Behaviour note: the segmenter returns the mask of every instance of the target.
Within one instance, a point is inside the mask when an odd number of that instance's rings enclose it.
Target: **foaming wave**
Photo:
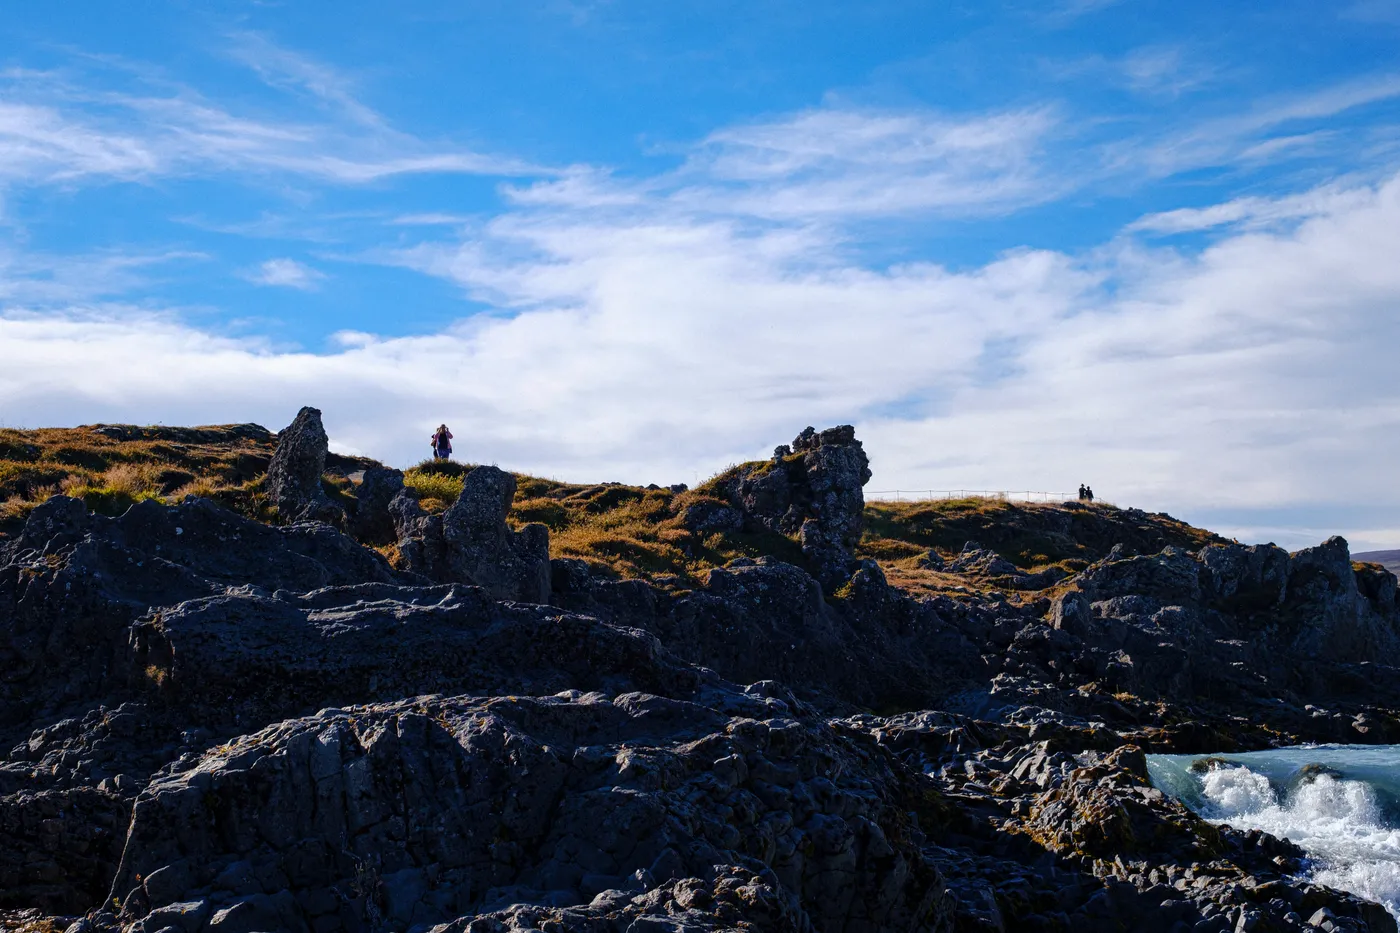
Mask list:
[[[1264,775],[1255,773],[1246,767],[1212,767],[1201,780],[1209,810],[1224,819],[1245,814],[1253,814],[1277,807],[1278,799],[1271,783]]]
[[[1211,821],[1245,829],[1260,829],[1301,846],[1313,861],[1311,880],[1382,903],[1392,914],[1400,918],[1400,830],[1385,825],[1375,792],[1365,782],[1341,779],[1325,773],[1309,777],[1283,794],[1266,777],[1245,767],[1216,766],[1201,777],[1205,801],[1201,814]]]

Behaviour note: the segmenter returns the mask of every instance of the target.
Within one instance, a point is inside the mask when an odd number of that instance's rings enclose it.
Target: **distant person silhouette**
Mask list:
[[[1093,491],[1091,487],[1085,486],[1085,497],[1088,502],[1092,503],[1094,500],[1094,495]]]
[[[432,435],[431,441],[435,459],[449,459],[452,452],[451,440],[453,435],[444,423]]]
[[[1084,484],[1080,484],[1078,490],[1078,499],[1083,502],[1086,498],[1087,488]]]

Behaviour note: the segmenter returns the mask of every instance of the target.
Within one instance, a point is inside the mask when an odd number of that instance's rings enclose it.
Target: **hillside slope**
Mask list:
[[[276,522],[276,509],[268,503],[263,486],[278,436],[256,424],[179,427],[98,424],[67,429],[0,430],[0,538],[17,533],[30,511],[53,494],[72,495],[100,514],[119,515],[135,502],[150,499],[173,504],[191,495],[209,499],[250,518]],[[1072,573],[1105,556],[1116,544],[1131,553],[1153,553],[1168,545],[1191,549],[1225,540],[1164,515],[1099,504],[1025,504],[990,498],[898,503],[867,503],[858,554],[878,561],[893,583],[932,591],[961,582],[927,569],[925,558],[931,549],[951,562],[969,541],[998,552],[1021,571],[1038,571],[1056,564]],[[623,578],[659,579],[664,586],[695,585],[708,571],[737,558],[770,558],[803,563],[796,536],[706,521],[702,513],[718,503],[713,494],[724,474],[691,491],[664,487],[559,482],[516,473],[517,489],[509,520],[515,528],[534,521],[549,527],[554,556],[582,558],[600,572]],[[405,472],[405,484],[430,513],[443,511],[457,496],[471,464],[428,460]],[[345,502],[353,501],[364,469],[384,466],[371,459],[327,453],[323,482],[328,493]]]
[[[1384,550],[1380,551],[1362,552],[1353,554],[1353,558],[1357,561],[1378,564],[1393,573],[1400,574],[1400,550]]]

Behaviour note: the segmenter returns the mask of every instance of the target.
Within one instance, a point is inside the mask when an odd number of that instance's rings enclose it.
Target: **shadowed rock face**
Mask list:
[[[567,689],[670,692],[694,690],[700,679],[695,670],[670,658],[648,634],[540,606],[494,602],[481,588],[455,586],[415,588],[366,584],[313,591],[301,597],[283,594],[278,598],[240,593],[189,601],[131,626],[127,651],[131,671],[156,682],[155,695],[228,732],[241,723],[264,723],[326,707],[427,693],[475,692],[483,695],[551,693]]]
[[[947,931],[951,918],[940,880],[914,843],[914,825],[897,806],[899,778],[877,752],[804,717],[786,702],[719,689],[683,701],[636,693],[614,697],[572,691],[555,697],[481,700],[428,698],[322,713],[244,737],[152,782],[138,801],[114,889],[132,914],[159,913],[176,902],[205,917],[241,910],[260,917],[258,929],[357,929],[382,921],[392,928],[444,922],[522,902],[632,907],[632,897],[669,885],[657,898],[709,908],[717,887],[734,878],[728,913],[777,929]]]
[[[1321,909],[1338,930],[1394,931],[1380,907],[1296,880],[1299,850],[1278,839],[1209,826],[1145,782],[1142,750],[1219,751],[1283,741],[1382,741],[1400,738],[1396,578],[1375,567],[1354,568],[1340,538],[1292,556],[1274,547],[1120,547],[1079,573],[1019,574],[995,551],[972,546],[939,568],[973,583],[995,577],[1026,592],[963,589],[921,598],[889,585],[878,563],[853,558],[867,461],[849,429],[805,433],[771,462],[737,470],[721,501],[705,497],[687,522],[701,529],[759,527],[802,538],[807,566],[740,558],[690,589],[599,577],[581,560],[550,560],[544,528],[509,529],[514,479],[490,467],[471,471],[459,500],[442,516],[423,515],[395,470],[367,470],[349,529],[365,541],[396,539],[412,570],[396,571],[377,553],[320,521],[270,528],[196,499],[171,507],[148,501],[111,520],[59,496],[40,506],[0,556],[0,926],[16,926],[10,907],[89,916],[76,933],[292,930],[583,931],[764,930],[807,933],[972,930],[1300,930]]]
[[[530,524],[515,532],[506,523],[517,485],[513,475],[492,466],[478,466],[465,476],[461,493],[455,503],[440,515],[427,515],[409,495],[401,494],[390,505],[399,538],[399,550],[408,569],[440,583],[466,583],[482,587],[498,599],[540,603],[548,602],[551,589],[551,574],[547,526]]]
[[[321,412],[315,408],[303,407],[289,426],[279,433],[277,447],[267,473],[267,492],[285,522],[308,521],[321,521],[338,526],[344,522],[344,512],[328,499],[321,486],[328,450],[328,439],[321,420]]]
[[[56,496],[35,510],[22,533],[0,559],[0,744],[7,728],[62,709],[64,704],[97,699],[125,682],[129,672],[120,657],[128,645],[130,624],[151,609],[224,593],[231,587],[255,586],[268,593],[278,590],[305,592],[327,586],[364,582],[407,582],[415,578],[394,572],[378,553],[364,548],[331,527],[316,522],[275,528],[237,516],[204,499],[168,507],[153,501],[139,503],[117,519],[90,514],[79,500]]]
[[[375,545],[389,544],[398,540],[389,504],[404,491],[404,474],[396,469],[381,467],[369,467],[363,473],[362,480],[356,492],[356,506],[346,529],[360,542]]]

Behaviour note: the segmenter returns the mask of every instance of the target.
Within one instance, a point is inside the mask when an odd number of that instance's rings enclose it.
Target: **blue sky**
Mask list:
[[[7,4],[0,21],[0,361],[0,423],[288,421],[301,403],[321,406],[335,443],[403,465],[418,460],[437,421],[455,424],[463,456],[574,480],[689,481],[787,440],[806,424],[856,423],[875,464],[874,488],[1094,488],[1115,501],[1176,513],[1246,538],[1300,546],[1339,530],[1361,547],[1400,546],[1400,495],[1393,491],[1400,387],[1393,361],[1400,311],[1400,0],[1235,4],[1094,0],[1035,3],[620,2]]]

